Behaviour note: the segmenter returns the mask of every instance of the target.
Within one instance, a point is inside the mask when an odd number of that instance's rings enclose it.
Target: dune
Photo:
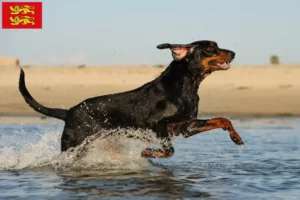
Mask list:
[[[212,116],[222,115],[229,116],[300,116],[300,83],[299,79],[300,71],[300,65],[271,65],[269,66],[233,66],[229,70],[215,72],[209,76],[201,83],[199,91],[200,99],[199,114],[205,116],[207,115]],[[136,88],[158,77],[165,68],[149,66],[85,66],[75,67],[59,66],[55,67],[39,66],[24,66],[23,68],[26,74],[26,80],[27,86],[32,95],[41,103],[46,106],[68,108],[90,97],[120,92]],[[0,66],[0,115],[5,116],[41,116],[31,109],[24,101],[18,90],[19,66]]]
[[[20,63],[18,58],[12,58],[4,57],[0,57],[0,66],[19,66]]]

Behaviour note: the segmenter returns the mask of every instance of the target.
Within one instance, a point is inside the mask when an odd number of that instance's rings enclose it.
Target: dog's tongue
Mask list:
[[[222,62],[221,67],[225,68],[229,65],[227,63],[223,63]]]
[[[219,64],[219,66],[225,69],[229,68],[230,67],[230,63],[224,63],[226,62]]]

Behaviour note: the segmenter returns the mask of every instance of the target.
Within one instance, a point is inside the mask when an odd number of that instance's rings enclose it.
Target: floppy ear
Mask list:
[[[173,44],[165,43],[157,46],[158,49],[164,49],[168,48],[172,51],[172,55],[174,59],[174,60],[178,61],[183,59],[184,58],[189,54],[193,53],[194,49],[196,45],[184,44]]]

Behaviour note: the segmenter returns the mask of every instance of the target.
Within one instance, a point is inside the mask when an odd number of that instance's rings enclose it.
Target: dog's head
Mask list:
[[[217,70],[226,70],[230,68],[230,64],[235,56],[234,52],[226,49],[222,49],[218,47],[217,43],[212,41],[202,40],[204,41],[198,41],[188,44],[171,44],[167,43],[158,45],[157,48],[160,49],[164,49],[169,48],[175,61],[180,61],[184,60],[188,62],[191,67],[196,68],[201,68],[201,72],[202,71],[209,74],[210,73]]]

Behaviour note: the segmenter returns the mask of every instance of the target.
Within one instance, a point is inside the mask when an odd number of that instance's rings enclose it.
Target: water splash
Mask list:
[[[40,169],[44,168],[62,171],[99,170],[112,169],[121,169],[140,170],[149,168],[150,165],[147,159],[141,157],[140,153],[142,149],[150,146],[150,142],[158,144],[159,142],[152,131],[147,130],[114,129],[116,130],[102,131],[100,135],[99,133],[86,139],[82,144],[63,153],[60,152],[60,143],[61,131],[48,131],[40,136],[40,140],[36,141],[29,141],[22,145],[19,149],[9,146],[3,147],[0,151],[0,170]],[[138,139],[142,135],[145,140]],[[129,132],[132,138],[127,138]]]

